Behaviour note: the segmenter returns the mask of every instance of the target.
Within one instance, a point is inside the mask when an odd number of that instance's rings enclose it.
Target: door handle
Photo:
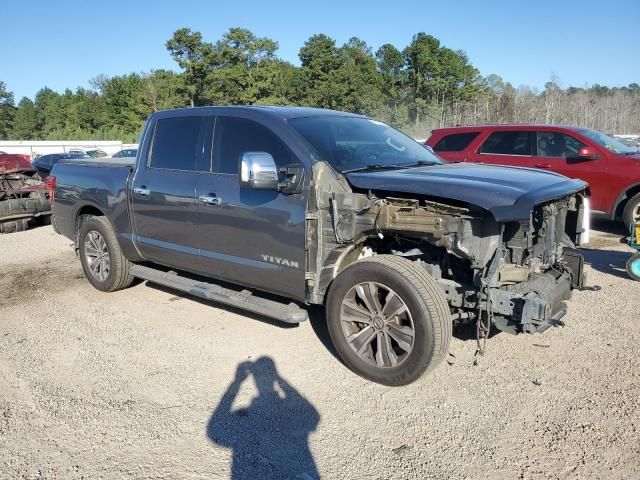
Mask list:
[[[222,205],[222,198],[215,195],[203,195],[199,196],[199,201],[207,205],[220,206]]]
[[[146,199],[150,197],[150,190],[145,187],[146,186],[143,186],[139,187],[134,187],[133,192],[136,197]]]
[[[551,168],[551,165],[547,163],[542,163],[540,164],[536,164],[535,167],[538,168],[542,168],[546,169]]]

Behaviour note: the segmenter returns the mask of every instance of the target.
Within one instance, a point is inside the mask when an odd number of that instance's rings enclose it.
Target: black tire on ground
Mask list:
[[[623,211],[623,221],[627,230],[634,221],[634,212],[640,212],[640,192],[632,197],[628,200]]]
[[[97,289],[106,292],[110,292],[126,288],[133,282],[134,278],[130,273],[131,262],[125,258],[120,247],[113,229],[110,223],[105,217],[99,216],[92,216],[83,222],[80,228],[79,235],[79,254],[83,270],[90,283]],[[90,232],[97,232],[105,241],[109,256],[109,271],[104,280],[100,280],[91,273],[87,260],[85,239]]]
[[[636,252],[627,260],[626,265],[626,270],[628,275],[633,279],[640,282],[640,252]]]
[[[389,255],[380,255],[362,259],[346,267],[333,282],[328,293],[326,309],[329,334],[338,353],[347,366],[359,375],[375,382],[390,386],[399,386],[409,384],[434,367],[447,355],[452,333],[452,323],[449,307],[444,294],[434,279],[419,265],[405,258]],[[371,342],[364,353],[359,355],[347,340],[347,336],[353,337],[353,323],[349,321],[343,322],[341,316],[345,297],[350,295],[351,288],[364,282],[373,282],[379,286],[375,291],[384,292],[384,287],[397,295],[403,301],[413,320],[414,335],[412,347],[408,353],[402,351],[396,343],[393,347],[395,353],[404,354],[404,359],[395,365],[378,366],[373,349],[379,345],[377,338]],[[383,300],[380,292],[380,302],[387,302],[388,297]],[[343,328],[343,324],[347,325],[348,334]],[[400,317],[394,317],[398,322]]]

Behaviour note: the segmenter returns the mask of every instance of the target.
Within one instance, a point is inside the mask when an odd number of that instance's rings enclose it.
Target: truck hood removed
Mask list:
[[[500,222],[526,220],[535,205],[575,193],[585,189],[588,185],[580,180],[570,179],[558,174],[527,168],[459,163],[390,170],[381,170],[366,172],[353,172],[345,175],[353,187],[361,189],[419,194],[446,199],[452,199],[475,205],[491,212],[495,219]]]

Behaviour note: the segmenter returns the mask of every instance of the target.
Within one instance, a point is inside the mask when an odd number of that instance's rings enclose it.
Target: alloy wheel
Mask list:
[[[340,316],[342,331],[348,344],[359,356],[363,360],[370,364],[383,368],[395,367],[403,363],[409,355],[413,348],[415,336],[415,329],[413,319],[405,302],[398,294],[388,287],[378,282],[362,282],[352,287],[345,296],[342,302]]]
[[[110,257],[107,244],[102,235],[98,232],[92,230],[87,233],[85,237],[84,247],[85,259],[90,272],[94,279],[103,282],[107,279],[110,271]]]

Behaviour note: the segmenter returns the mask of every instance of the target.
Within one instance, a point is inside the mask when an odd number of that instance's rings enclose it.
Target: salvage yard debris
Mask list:
[[[45,184],[33,168],[27,155],[13,154],[0,154],[0,233],[10,233],[25,230],[38,223],[43,224],[48,223],[51,215],[51,206],[49,202]]]

